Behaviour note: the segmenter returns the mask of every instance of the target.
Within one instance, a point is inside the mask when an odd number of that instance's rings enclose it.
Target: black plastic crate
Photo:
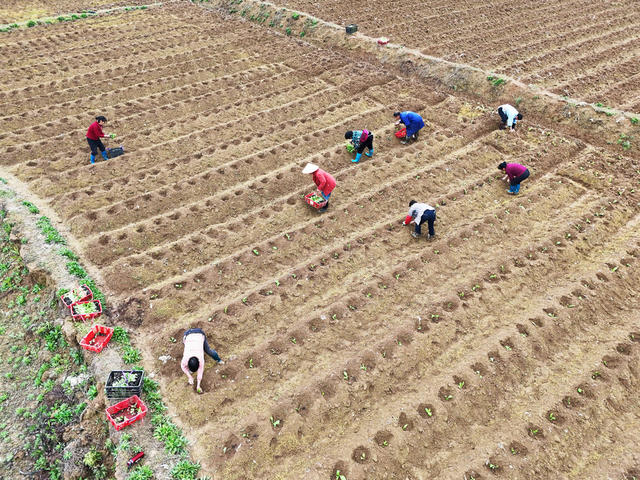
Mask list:
[[[144,371],[140,370],[123,371],[117,370],[115,371],[111,371],[107,380],[105,387],[106,393],[106,397],[110,399],[121,399],[128,398],[134,395],[140,396],[143,383]],[[125,376],[126,373],[130,378],[126,386],[118,385]]]

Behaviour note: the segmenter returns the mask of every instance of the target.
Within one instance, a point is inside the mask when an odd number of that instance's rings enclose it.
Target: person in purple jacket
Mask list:
[[[503,162],[498,165],[498,170],[504,170],[505,174],[504,180],[508,180],[510,185],[507,193],[515,195],[519,193],[521,182],[529,177],[530,173],[526,167],[517,163],[511,163]]]

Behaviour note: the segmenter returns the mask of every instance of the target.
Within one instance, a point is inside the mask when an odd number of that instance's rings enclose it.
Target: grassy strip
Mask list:
[[[149,5],[118,7],[96,11],[86,10],[76,13],[55,17],[44,17],[39,19],[26,21],[27,22],[14,23],[0,27],[0,32],[4,32],[7,33],[19,29],[23,27],[30,28],[41,25],[51,25],[57,23],[70,22],[84,19],[101,14],[106,14],[121,11],[145,10],[154,5],[159,5],[158,3]]]

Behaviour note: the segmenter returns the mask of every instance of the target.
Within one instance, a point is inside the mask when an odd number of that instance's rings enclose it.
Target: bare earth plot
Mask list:
[[[613,2],[556,0],[534,3],[524,0],[505,2],[474,0],[462,2],[440,1],[411,1],[399,3],[388,0],[373,3],[357,2],[347,6],[343,0],[316,2],[309,0],[290,0],[280,3],[294,10],[298,9],[323,19],[344,25],[356,22],[360,32],[373,37],[387,36],[392,42],[418,49],[426,54],[479,67],[548,89],[558,94],[640,113],[640,44],[637,40],[640,33],[640,11],[635,0]]]
[[[165,399],[188,435],[205,474],[222,479],[335,479],[337,469],[349,479],[576,478],[631,478],[640,469],[638,399],[640,253],[637,154],[618,145],[593,146],[578,133],[533,115],[516,136],[497,131],[494,108],[402,77],[376,63],[351,59],[345,51],[306,43],[238,19],[222,17],[190,4],[177,4],[11,33],[1,45],[0,156],[3,175],[22,181],[39,200],[53,208],[82,245],[84,259],[98,268],[119,309],[118,321],[133,326],[148,370],[158,372]],[[203,396],[191,392],[179,367],[182,330],[201,325],[227,364],[206,369]],[[85,129],[96,113],[106,115],[127,155],[88,166]],[[320,216],[304,205],[301,196],[311,190],[310,180],[299,172],[307,161],[316,162],[338,178],[329,213]],[[438,206],[435,241],[413,240],[400,224],[412,197]],[[404,147],[393,137],[392,112],[400,108],[420,111],[427,124],[418,143]],[[366,127],[375,133],[375,157],[353,165],[343,146],[344,130]],[[502,161],[520,161],[533,171],[519,197],[508,197],[495,166]],[[503,44],[496,32],[494,47],[478,51],[477,64],[508,59],[497,48],[516,49],[520,43]],[[429,42],[431,55],[448,55],[435,36]],[[590,38],[565,28],[568,43]],[[591,32],[593,19],[583,6],[584,27]],[[481,19],[483,2],[464,18]],[[42,42],[52,44],[48,55],[38,56]],[[375,6],[379,16],[401,11]],[[638,95],[637,83],[631,84],[628,99]],[[484,46],[468,36],[456,40]],[[539,43],[542,53],[556,51]]]

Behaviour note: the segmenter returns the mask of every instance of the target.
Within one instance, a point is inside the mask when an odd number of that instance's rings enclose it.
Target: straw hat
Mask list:
[[[319,168],[318,166],[312,163],[307,163],[307,164],[302,171],[303,174],[309,174],[314,172],[318,170]]]

